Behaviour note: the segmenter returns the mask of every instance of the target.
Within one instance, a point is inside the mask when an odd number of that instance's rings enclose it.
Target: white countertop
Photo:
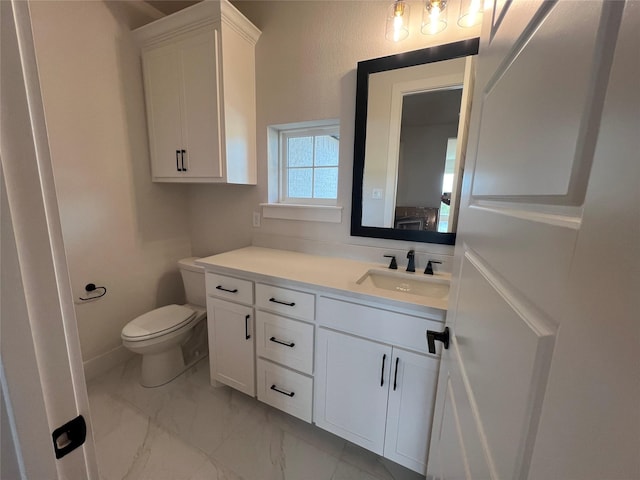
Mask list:
[[[312,288],[318,288],[348,295],[393,303],[399,302],[409,307],[421,306],[427,309],[447,310],[448,298],[437,299],[396,291],[392,291],[356,283],[370,269],[385,270],[385,264],[364,262],[334,257],[327,257],[296,252],[258,247],[247,247],[232,251],[199,259],[195,262],[209,270],[232,275],[246,275],[257,276],[265,280],[274,279],[282,279],[307,285]],[[437,273],[434,278],[450,279],[450,274]],[[410,275],[423,276],[422,270],[420,271]]]

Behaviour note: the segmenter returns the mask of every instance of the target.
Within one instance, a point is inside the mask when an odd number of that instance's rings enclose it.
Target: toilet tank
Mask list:
[[[195,264],[199,257],[189,257],[178,261],[178,265],[182,278],[185,290],[186,302],[195,305],[205,307],[206,305],[205,280],[204,268]]]

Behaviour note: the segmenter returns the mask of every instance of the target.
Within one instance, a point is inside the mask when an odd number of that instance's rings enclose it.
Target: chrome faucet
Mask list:
[[[408,263],[406,270],[408,272],[415,272],[415,252],[414,250],[410,250],[407,255]]]

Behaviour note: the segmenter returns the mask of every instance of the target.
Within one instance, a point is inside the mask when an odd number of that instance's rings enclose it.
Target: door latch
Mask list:
[[[72,420],[53,431],[52,436],[56,459],[60,459],[72,451],[84,444],[86,437],[86,423],[82,415],[80,415]]]
[[[434,354],[436,353],[435,344],[435,340],[443,342],[444,349],[448,349],[449,345],[449,328],[446,326],[443,332],[439,332],[427,330],[426,334],[428,346],[429,353]]]

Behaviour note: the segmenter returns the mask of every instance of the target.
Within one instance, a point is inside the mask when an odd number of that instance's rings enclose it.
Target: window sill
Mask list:
[[[264,218],[282,219],[289,220],[308,221],[334,223],[341,223],[342,219],[342,207],[335,206],[319,205],[280,204],[266,203],[260,205],[262,208],[262,214]]]

